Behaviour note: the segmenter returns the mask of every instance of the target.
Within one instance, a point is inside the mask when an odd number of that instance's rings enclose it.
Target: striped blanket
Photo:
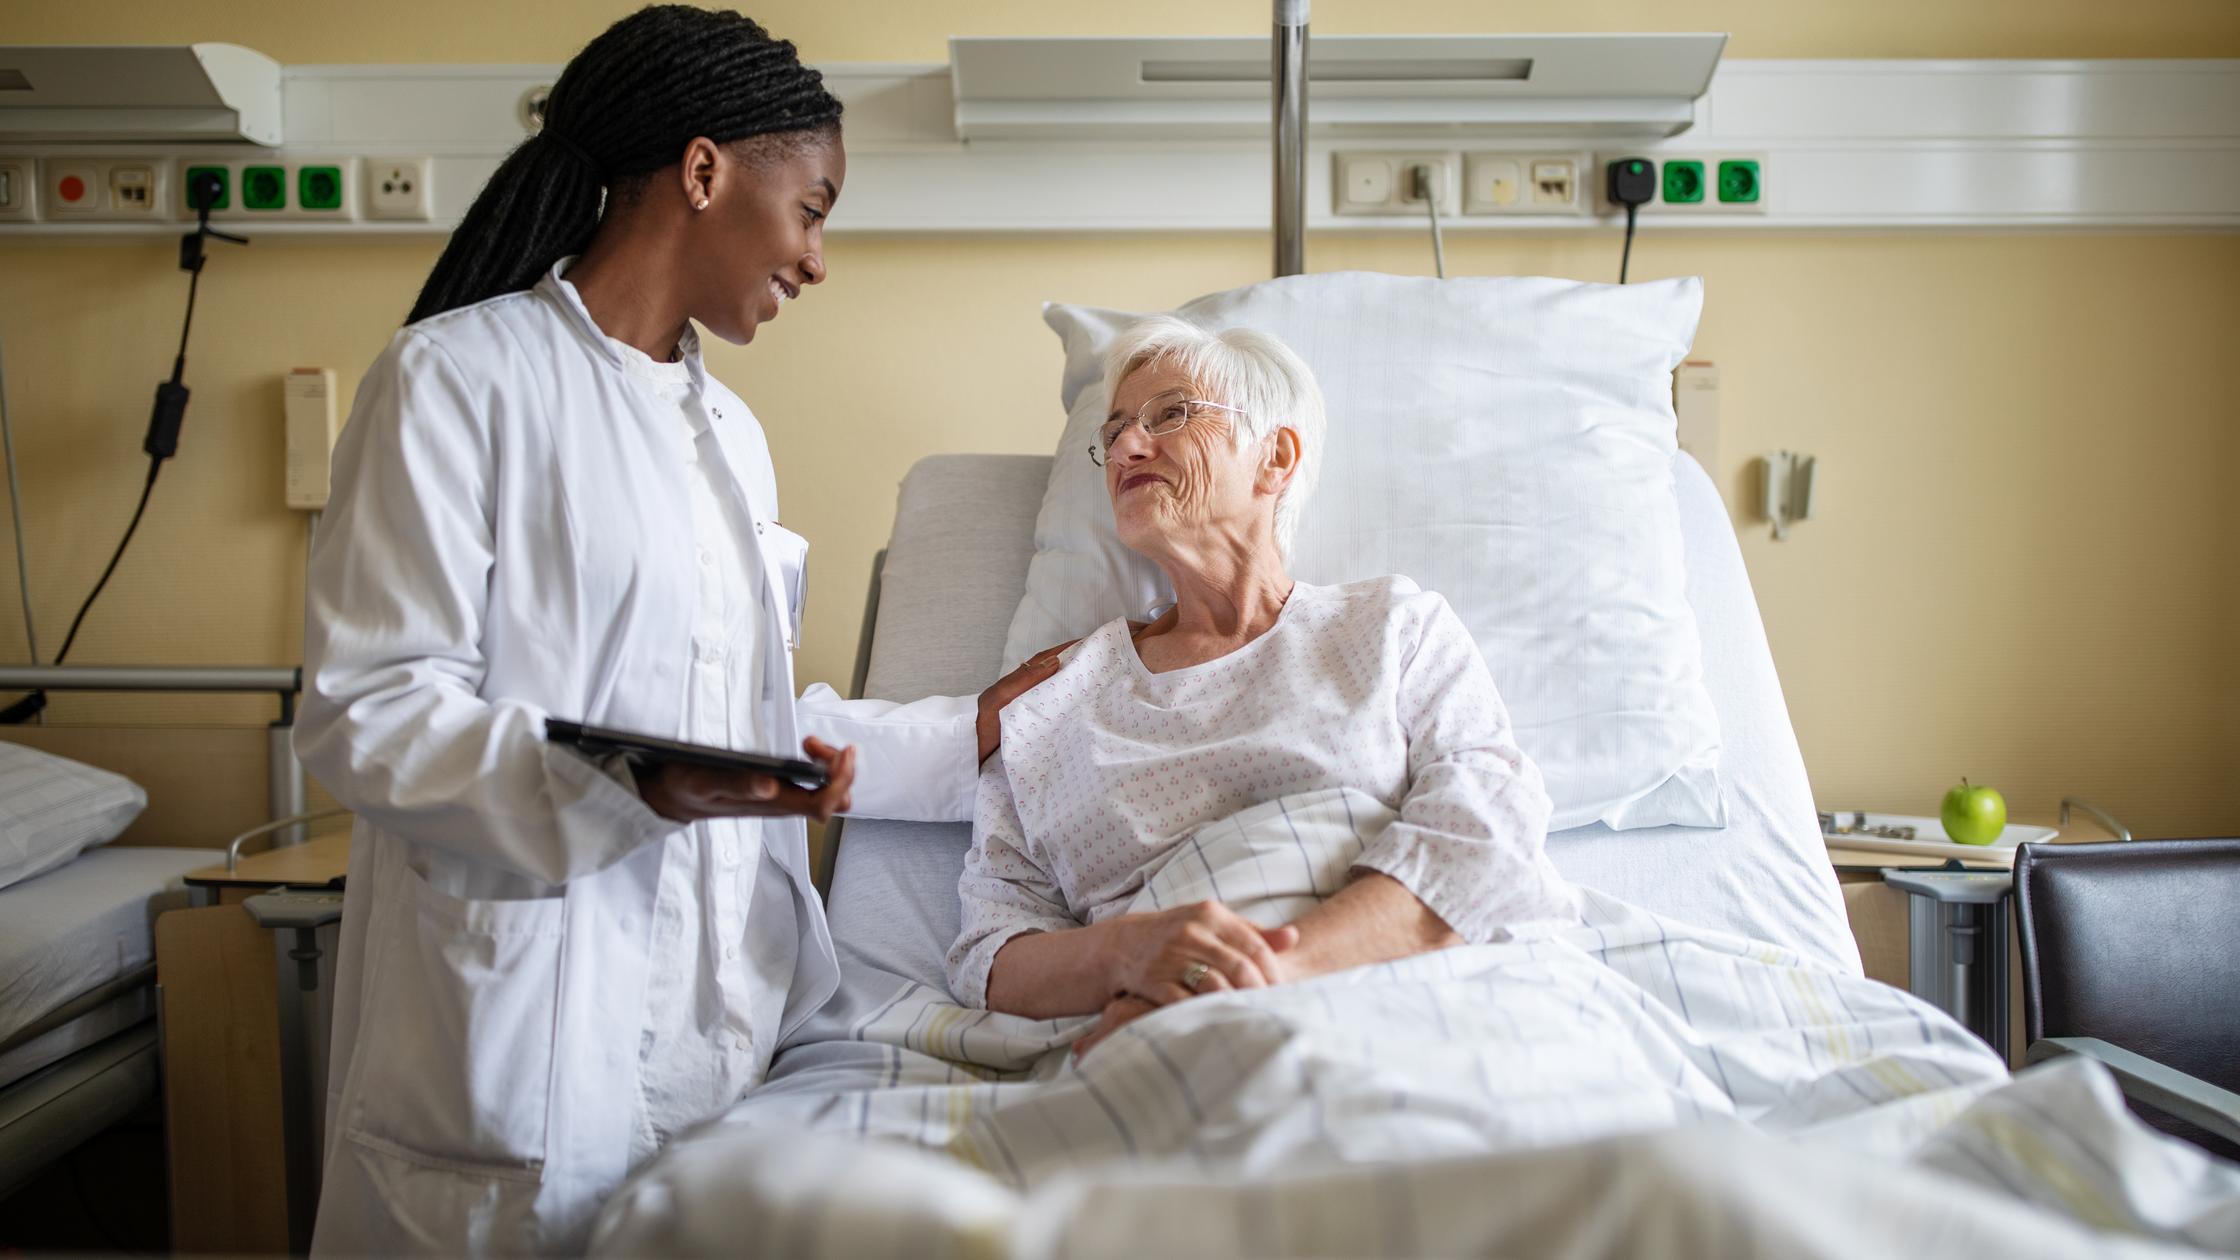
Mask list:
[[[1589,890],[1578,922],[1272,989],[1206,995],[1144,1016],[1085,1057],[1067,1051],[1089,1020],[1035,1021],[954,1006],[945,993],[906,983],[848,1024],[848,1039],[790,1051],[786,1072],[655,1161],[608,1208],[599,1244],[619,1253],[737,1249],[755,1237],[787,1254],[1200,1252],[1373,1254],[1425,1250],[1631,1250],[1596,1214],[1616,1210],[1718,1241],[1670,1254],[1894,1254],[1899,1248],[2055,1255],[2172,1244],[2240,1249],[2240,1172],[2138,1126],[2097,1067],[2069,1063],[2010,1078],[1996,1055],[1942,1013],[1897,989],[1822,968],[1778,947],[1684,925]],[[1350,859],[1391,815],[1366,796],[1334,791],[1272,803],[1201,831],[1149,877],[1136,903],[1145,908],[1217,896],[1261,922],[1285,922],[1341,885]]]

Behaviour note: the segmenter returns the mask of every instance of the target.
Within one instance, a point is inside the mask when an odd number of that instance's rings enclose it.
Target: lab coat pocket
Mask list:
[[[773,595],[778,601],[781,622],[786,627],[786,646],[789,651],[798,649],[806,597],[806,556],[809,546],[806,539],[774,522],[759,522],[757,526],[757,539],[773,584]]]
[[[401,863],[402,895],[394,899],[368,975],[364,1009],[377,1015],[365,1022],[353,1056],[356,1080],[346,1085],[345,1134],[359,1144],[432,1168],[519,1180],[539,1180],[545,1159],[565,908],[563,899],[467,900],[441,893]]]

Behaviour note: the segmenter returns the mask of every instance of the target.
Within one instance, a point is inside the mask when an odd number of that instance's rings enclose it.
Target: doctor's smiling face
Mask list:
[[[846,157],[838,126],[826,130],[780,133],[722,145],[694,139],[677,169],[691,213],[688,223],[694,278],[686,295],[690,316],[726,343],[745,344],[808,286],[824,281],[823,229],[845,183]]]

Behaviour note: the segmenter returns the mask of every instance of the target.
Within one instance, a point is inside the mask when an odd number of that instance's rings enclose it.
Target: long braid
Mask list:
[[[513,150],[485,185],[434,266],[407,323],[533,285],[560,259],[585,249],[599,225],[603,196],[626,195],[652,174],[676,162],[688,142],[700,135],[718,143],[790,133],[828,134],[837,128],[842,108],[816,71],[802,64],[794,47],[737,12],[658,4],[621,19],[586,46],[565,68],[549,96],[544,129]]]

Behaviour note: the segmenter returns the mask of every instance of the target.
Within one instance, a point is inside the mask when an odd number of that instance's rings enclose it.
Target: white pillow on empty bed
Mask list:
[[[0,889],[67,863],[85,849],[105,844],[122,832],[144,809],[147,799],[143,788],[122,776],[7,741],[0,741]]]
[[[1692,343],[1703,294],[1696,278],[1614,286],[1535,278],[1424,279],[1358,272],[1284,278],[1194,300],[1173,313],[1210,327],[1251,326],[1281,338],[1311,365],[1328,400],[1329,428],[1319,484],[1301,519],[1292,574],[1318,585],[1398,572],[1445,596],[1474,634],[1556,806],[1551,830],[1601,822],[1616,828],[1723,825],[1717,715],[1702,680],[1702,646],[1687,594],[1672,464],[1677,443],[1670,377]],[[1138,314],[1048,303],[1044,319],[1064,342],[1066,423],[1039,515],[1026,590],[1006,637],[1005,667],[1123,614],[1139,615],[1172,597],[1156,568],[1118,542],[1101,472],[1086,455],[1107,403],[1100,390],[1104,352]]]

